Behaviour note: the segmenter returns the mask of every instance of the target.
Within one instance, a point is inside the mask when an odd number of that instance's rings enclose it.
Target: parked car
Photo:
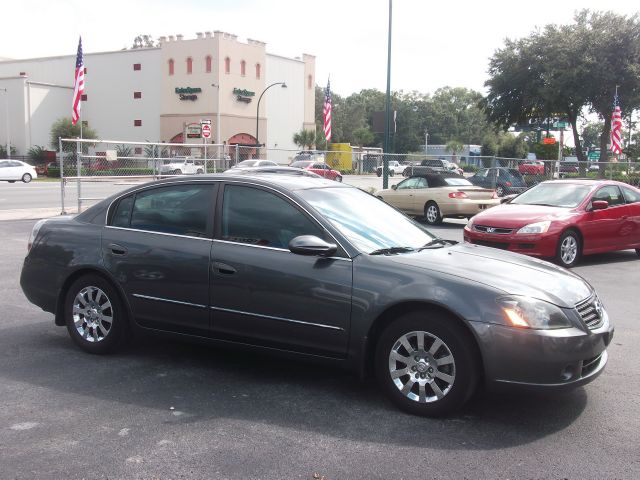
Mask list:
[[[499,206],[476,216],[467,225],[464,230],[465,241],[534,256],[553,259],[563,267],[572,267],[585,255],[616,250],[633,249],[640,255],[640,190],[624,183],[612,181],[574,180],[554,180],[540,183],[526,192]]]
[[[332,169],[326,164],[322,162],[308,161],[295,161],[290,166],[294,168],[301,168],[312,172],[322,177],[337,181],[342,183],[342,176],[340,172]]]
[[[464,170],[457,164],[452,162],[447,162],[446,167],[448,171],[459,175],[463,175],[464,174]]]
[[[545,167],[544,162],[540,161],[533,161],[529,162],[523,163],[518,166],[518,170],[521,174],[525,175],[536,175],[540,176],[545,174]]]
[[[349,369],[363,376],[375,374],[381,389],[402,409],[420,415],[442,415],[462,407],[482,381],[489,387],[526,387],[547,392],[581,386],[595,379],[605,368],[613,327],[593,288],[577,275],[524,256],[441,239],[390,206],[362,190],[322,179],[288,175],[224,175],[172,178],[136,186],[100,202],[75,217],[59,217],[34,224],[19,282],[28,300],[54,316],[56,325],[66,326],[73,341],[86,352],[100,354],[114,351],[132,335],[144,337],[156,332],[213,344],[277,352],[294,360],[318,360]],[[234,389],[232,376],[224,387]]]
[[[396,174],[402,174],[406,166],[402,165],[397,161],[388,161],[388,168],[389,176],[393,176]],[[378,177],[381,177],[383,173],[383,165],[381,165],[376,168],[376,173]]]
[[[301,151],[296,154],[293,158],[291,163],[298,161],[309,161],[324,162],[324,152],[320,152],[311,150],[307,151]]]
[[[379,191],[376,195],[391,205],[409,215],[422,216],[429,225],[439,225],[444,218],[470,218],[477,213],[499,204],[500,201],[494,190],[475,186],[463,177],[455,174],[438,173],[410,177],[393,186],[389,189]]]
[[[279,165],[275,162],[268,160],[253,159],[249,159],[240,162],[237,164],[231,167],[231,169],[249,167],[273,166]]]
[[[190,157],[174,157],[173,159],[161,165],[159,169],[160,174],[167,175],[197,174],[204,174],[204,165],[196,164],[194,158]]]
[[[21,161],[10,159],[3,160],[0,160],[0,181],[7,181],[12,184],[16,181],[21,181],[28,184],[33,179],[38,177],[37,172],[33,166]]]
[[[277,166],[256,166],[242,167],[226,170],[224,174],[241,175],[277,174],[300,176],[304,176],[316,178],[324,178],[309,170],[285,166],[275,165]]]
[[[578,174],[579,172],[579,168],[577,163],[573,162],[569,162],[563,161],[565,162],[560,162],[559,170],[560,176],[561,178],[565,176],[567,175],[565,174]]]
[[[526,182],[518,170],[502,167],[495,167],[491,168],[486,168],[478,170],[474,175],[467,178],[472,184],[487,188],[495,189],[499,197],[506,195],[517,193],[521,193],[527,189]]]
[[[407,177],[426,173],[441,172],[448,172],[449,168],[448,166],[449,162],[443,159],[425,159],[418,163],[414,163],[406,166],[403,172],[403,176]]]

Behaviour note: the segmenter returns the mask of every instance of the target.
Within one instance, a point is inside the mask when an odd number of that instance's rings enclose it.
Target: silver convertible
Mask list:
[[[162,332],[219,345],[230,345],[343,366],[362,376],[375,375],[383,392],[400,408],[419,415],[444,415],[463,406],[482,381],[489,386],[555,390],[580,386],[594,380],[605,367],[613,329],[605,309],[593,288],[577,275],[548,263],[509,252],[441,239],[390,206],[359,189],[328,180],[292,174],[257,172],[251,174],[178,177],[134,187],[99,203],[75,217],[40,221],[34,226],[21,275],[21,287],[30,301],[55,316],[55,325],[66,326],[73,341],[88,353],[111,353],[132,336]]]

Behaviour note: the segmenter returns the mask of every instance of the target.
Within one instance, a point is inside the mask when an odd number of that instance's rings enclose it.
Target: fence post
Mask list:
[[[64,188],[65,183],[64,174],[64,160],[62,148],[62,140],[59,136],[59,158],[60,174],[61,196],[61,215],[66,215],[64,200],[65,193]]]
[[[77,169],[76,175],[77,173],[77,204],[78,206],[77,213],[81,213],[81,178],[80,180],[81,172],[81,144],[78,138],[77,141],[77,149],[76,153],[77,157],[76,163]]]
[[[235,164],[240,163],[238,162],[239,158],[239,146],[240,145],[236,144],[235,149]]]

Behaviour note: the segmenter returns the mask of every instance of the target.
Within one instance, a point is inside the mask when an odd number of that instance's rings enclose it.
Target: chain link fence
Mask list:
[[[378,149],[363,149],[355,147],[328,151],[276,149],[252,146],[193,143],[182,144],[78,139],[60,139],[57,161],[46,164],[44,175],[61,178],[61,194],[62,212],[65,208],[65,188],[71,181],[77,187],[78,211],[88,202],[102,199],[82,195],[83,182],[112,181],[122,179],[144,181],[172,176],[223,172],[247,160],[269,160],[277,164],[312,168],[318,164],[325,164],[343,174],[374,175],[382,176],[386,159],[389,176],[406,176],[432,171],[438,172],[447,171],[462,174],[475,184],[495,189],[501,194],[520,191],[545,180],[563,178],[605,178],[618,180],[638,186],[640,182],[640,164],[621,162],[600,163],[550,160],[546,161],[483,156],[399,154],[384,154]]]

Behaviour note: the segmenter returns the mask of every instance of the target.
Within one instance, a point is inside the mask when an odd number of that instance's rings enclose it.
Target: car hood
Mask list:
[[[592,287],[581,277],[565,269],[547,262],[519,254],[471,244],[459,244],[454,246],[425,250],[418,252],[386,257],[397,263],[452,275],[483,284],[508,294],[528,296],[546,301],[565,308],[572,308],[579,302],[589,297],[593,291]]]
[[[555,207],[535,205],[502,204],[491,209],[485,212],[480,213],[473,218],[473,224],[487,225],[496,227],[513,228],[518,228],[531,223],[549,220],[557,220],[566,219],[577,214],[576,210],[559,207]]]

